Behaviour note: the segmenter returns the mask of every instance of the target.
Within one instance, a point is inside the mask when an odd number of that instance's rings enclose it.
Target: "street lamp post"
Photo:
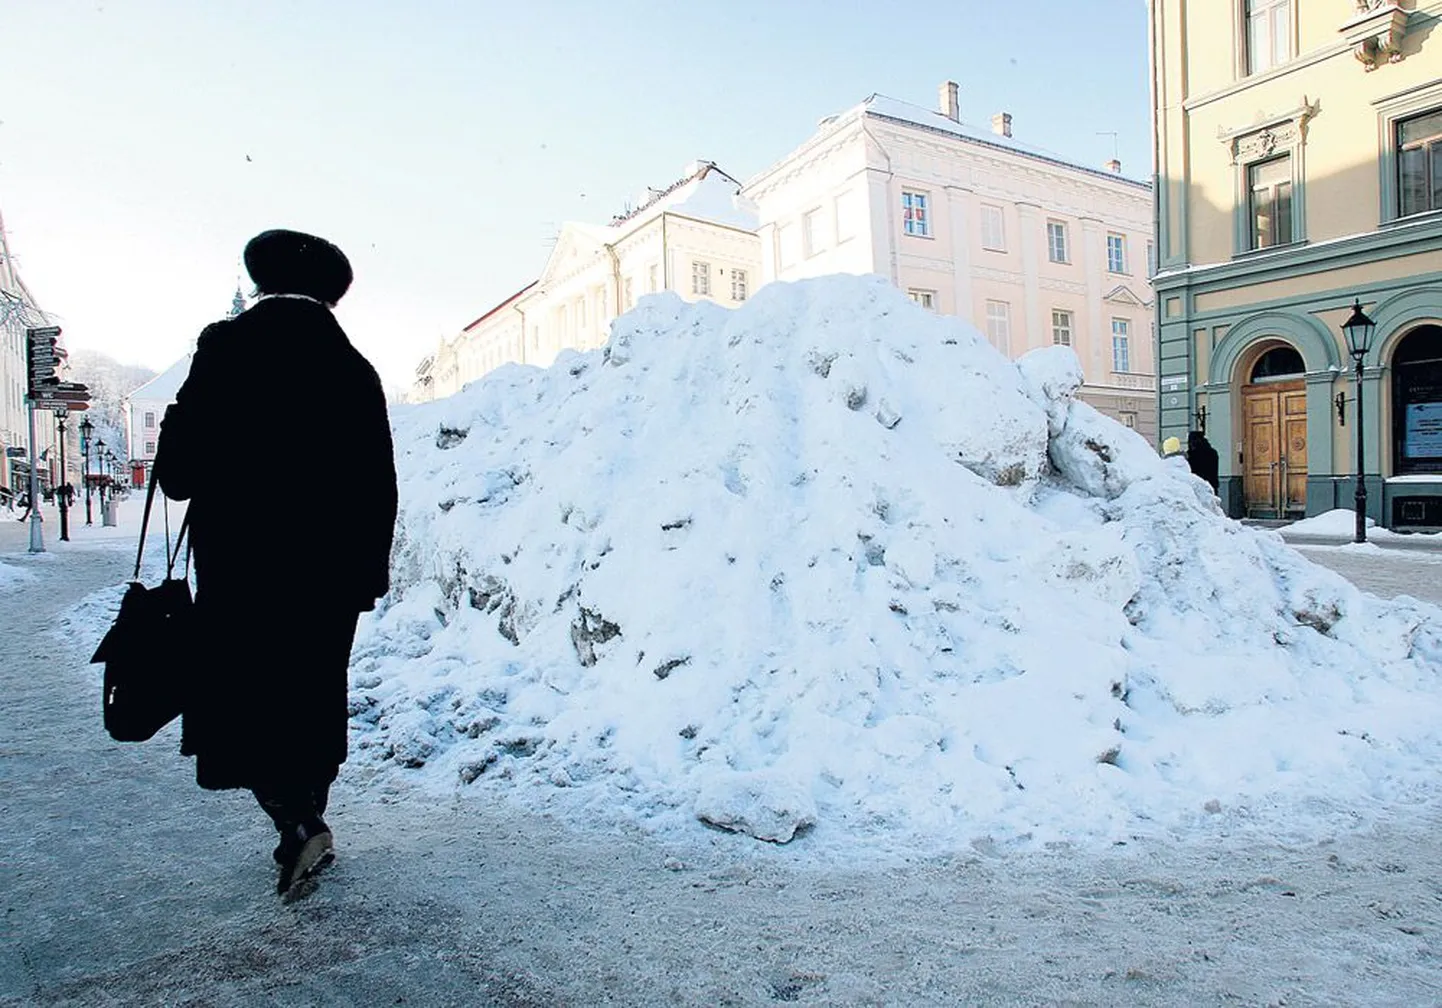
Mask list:
[[[56,489],[59,507],[60,523],[59,540],[69,542],[68,509],[66,489],[69,485],[65,450],[66,444],[68,410],[56,410],[55,415],[60,443],[60,476],[59,485]]]
[[[96,462],[97,474],[98,493],[103,517],[105,505],[105,483],[103,478],[105,447],[104,439],[97,439],[95,446],[96,450]]]
[[[1353,313],[1341,327],[1346,338],[1348,350],[1355,362],[1355,392],[1357,441],[1356,445],[1355,542],[1366,543],[1366,517],[1367,495],[1364,472],[1363,370],[1365,357],[1370,350],[1376,323],[1362,311],[1360,299],[1354,299]]]
[[[84,460],[83,482],[85,487],[86,503],[86,514],[85,525],[92,526],[92,509],[90,476],[90,454],[91,440],[94,430],[94,424],[86,417],[79,425],[79,429]]]

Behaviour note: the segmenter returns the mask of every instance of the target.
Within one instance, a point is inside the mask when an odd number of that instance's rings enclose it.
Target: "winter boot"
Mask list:
[[[279,865],[277,893],[283,896],[297,883],[317,873],[334,859],[332,834],[327,825],[320,818],[314,818],[289,828],[282,836],[281,842],[273,854]]]

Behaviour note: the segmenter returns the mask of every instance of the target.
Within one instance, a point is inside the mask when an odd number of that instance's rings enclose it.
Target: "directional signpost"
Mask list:
[[[62,331],[59,327],[27,328],[26,339],[30,446],[29,459],[36,460],[36,409],[56,411],[62,414],[88,409],[90,396],[88,388],[84,384],[62,381],[57,372],[69,355],[56,343]],[[38,466],[32,463],[30,469],[29,490],[31,506],[30,521],[30,552],[44,552]],[[63,460],[64,427],[61,423],[62,452],[62,475],[57,490],[61,491],[67,480]]]

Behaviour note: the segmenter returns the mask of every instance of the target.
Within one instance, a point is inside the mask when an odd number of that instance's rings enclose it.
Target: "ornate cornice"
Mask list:
[[[1357,14],[1339,29],[1358,61],[1363,64],[1366,71],[1371,72],[1383,64],[1400,62],[1403,57],[1402,46],[1408,27],[1408,13],[1394,0],[1355,0]]]

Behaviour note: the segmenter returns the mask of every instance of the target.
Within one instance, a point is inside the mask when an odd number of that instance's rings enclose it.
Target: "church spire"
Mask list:
[[[239,280],[238,279],[229,317],[233,318],[239,315],[246,310],[246,302]]]

